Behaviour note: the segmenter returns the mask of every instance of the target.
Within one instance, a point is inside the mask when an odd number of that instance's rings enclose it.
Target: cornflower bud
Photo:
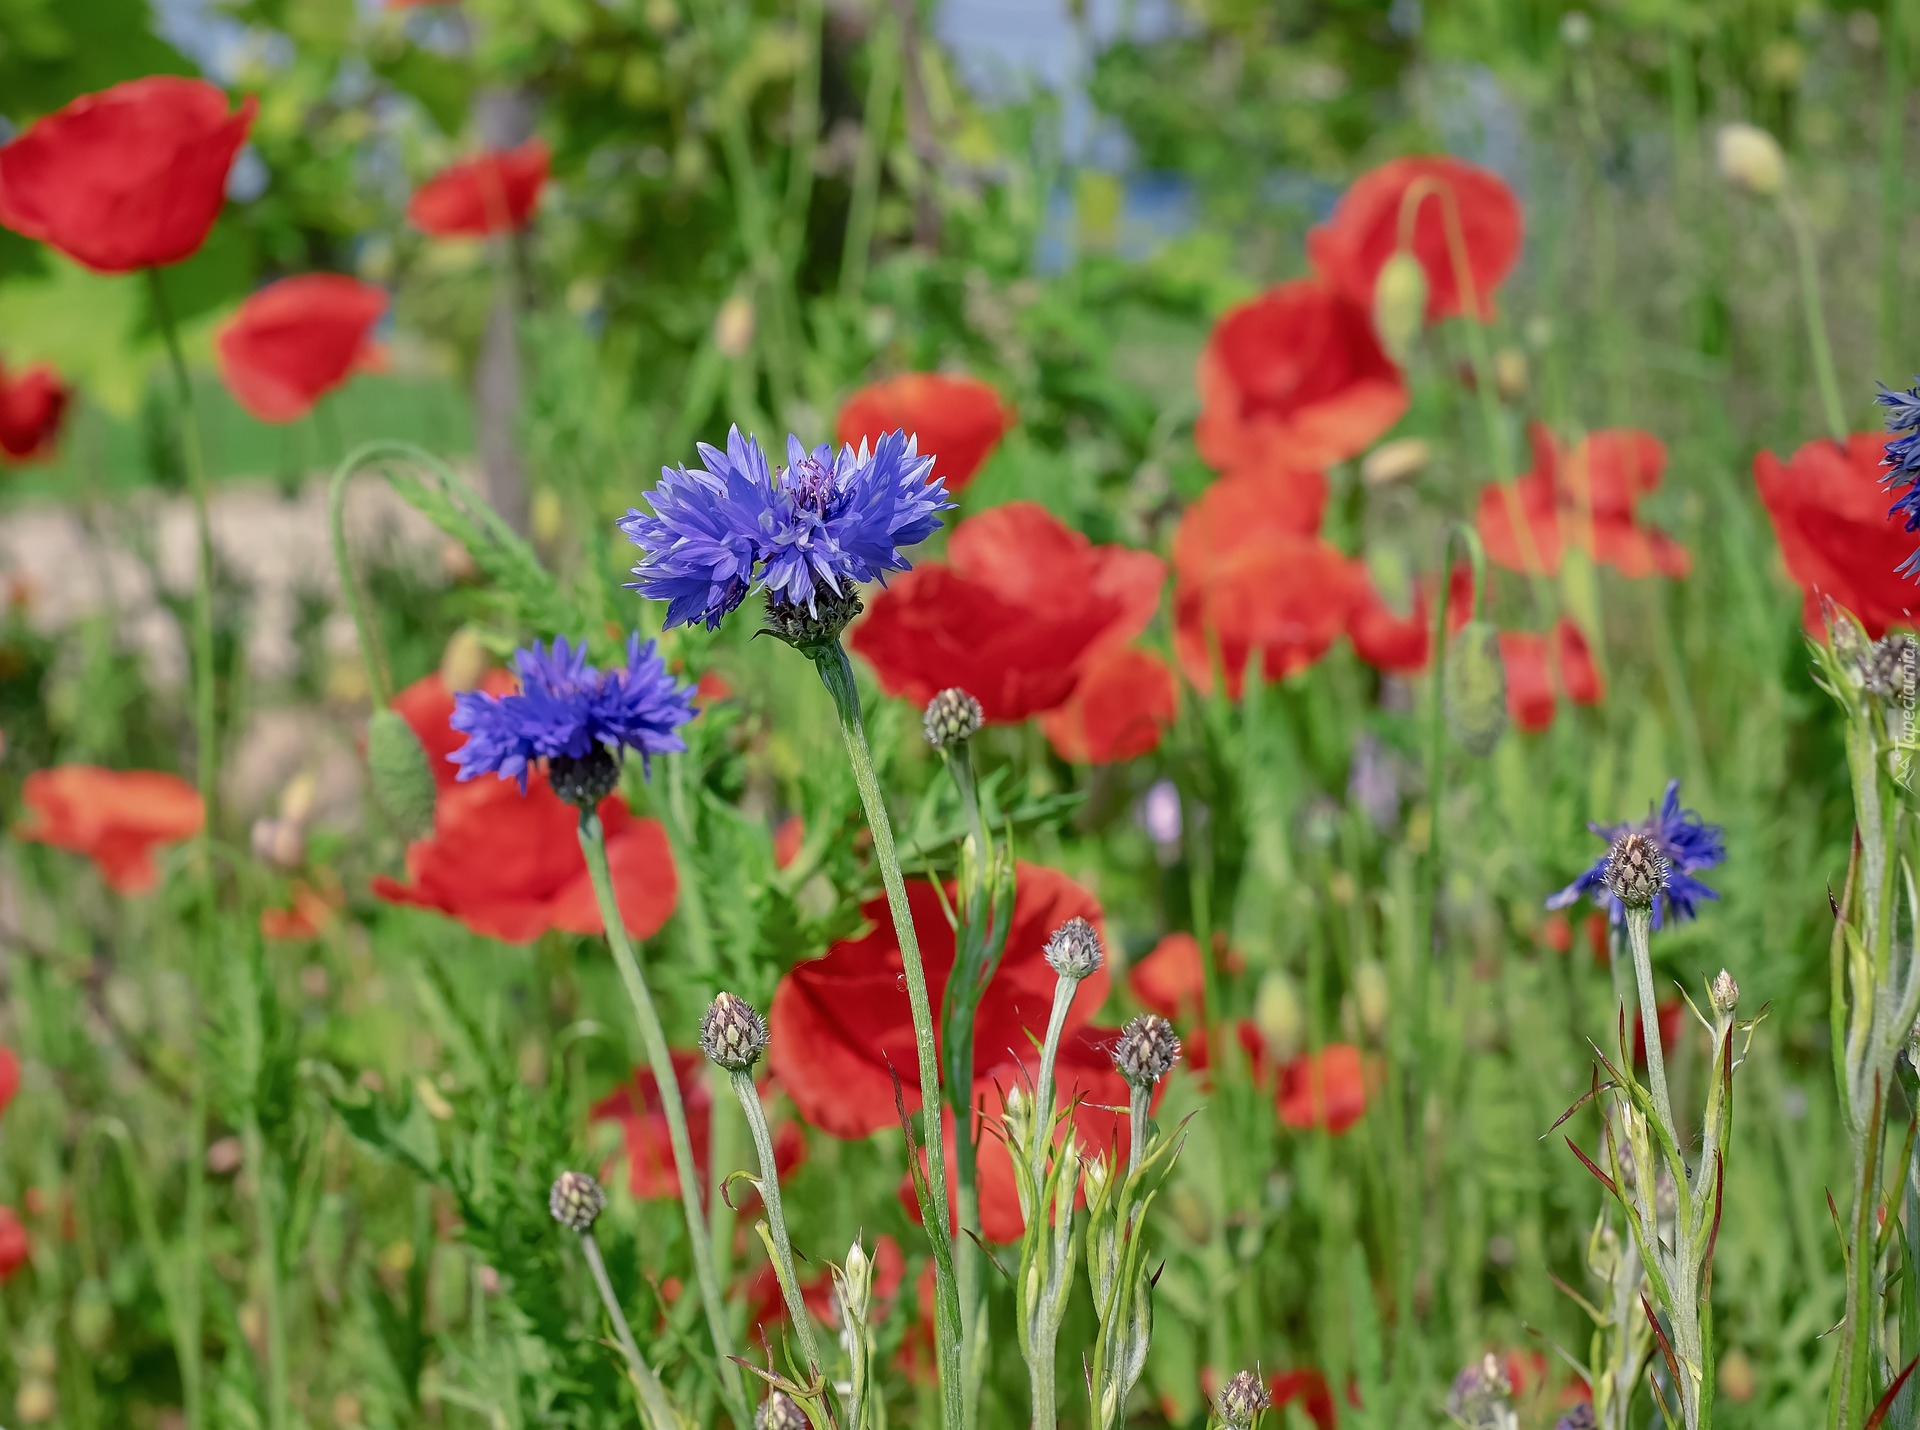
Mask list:
[[[1724,1016],[1732,1014],[1737,1005],[1740,991],[1737,983],[1728,970],[1723,967],[1711,982],[1709,990],[1711,1002],[1716,1012]]]
[[[555,1180],[550,1191],[549,1208],[554,1220],[576,1233],[584,1234],[590,1231],[605,1206],[605,1195],[596,1180],[589,1174],[566,1170]]]
[[[950,687],[939,692],[928,703],[923,714],[923,728],[927,742],[936,749],[945,750],[951,749],[970,739],[984,724],[984,713],[980,701],[960,687]]]
[[[761,1015],[744,999],[729,992],[721,992],[713,1000],[703,1020],[700,1035],[702,1049],[712,1062],[729,1071],[743,1072],[751,1069],[765,1051],[769,1037],[767,1025]]]
[[[1155,1084],[1170,1071],[1181,1055],[1181,1042],[1168,1021],[1159,1015],[1139,1015],[1126,1024],[1112,1054],[1115,1069],[1134,1088],[1148,1088]]]
[[[1767,131],[1746,123],[1730,123],[1720,128],[1716,143],[1717,162],[1722,176],[1730,183],[1760,197],[1775,197],[1785,188],[1786,162],[1778,141]]]
[[[1597,1430],[1597,1423],[1591,1402],[1581,1402],[1570,1409],[1556,1421],[1553,1430]]]
[[[1220,1417],[1231,1430],[1248,1430],[1257,1416],[1271,1405],[1271,1396],[1267,1387],[1255,1371],[1244,1370],[1234,1375],[1220,1392],[1216,1402],[1216,1407]]]
[[[782,1391],[773,1390],[755,1413],[755,1430],[807,1430],[808,1422],[805,1414],[794,1400]]]
[[[1512,1384],[1499,1358],[1490,1353],[1464,1368],[1454,1380],[1446,1404],[1447,1413],[1470,1430],[1506,1430],[1515,1423],[1511,1404]]]
[[[1911,636],[1893,632],[1867,648],[1858,659],[1858,672],[1863,686],[1871,694],[1883,700],[1912,698],[1916,675],[1916,662],[1920,657],[1920,649]]]
[[[1086,979],[1101,966],[1103,955],[1098,934],[1088,920],[1075,916],[1055,930],[1045,947],[1044,957],[1059,977],[1077,982]]]
[[[1649,909],[1664,888],[1669,870],[1668,860],[1656,842],[1648,835],[1628,832],[1614,843],[1607,858],[1605,882],[1609,890],[1629,909]]]
[[[873,1273],[873,1260],[865,1251],[861,1242],[857,1237],[850,1249],[843,1269],[845,1310],[849,1320],[865,1321],[870,1298]]]

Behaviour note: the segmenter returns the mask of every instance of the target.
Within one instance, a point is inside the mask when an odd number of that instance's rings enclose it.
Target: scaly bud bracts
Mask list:
[[[729,992],[721,992],[712,1002],[703,1020],[700,1035],[701,1048],[715,1064],[730,1071],[748,1071],[766,1050],[769,1034],[764,1018],[744,999]]]
[[[1609,890],[1629,909],[1650,909],[1664,888],[1669,871],[1669,863],[1656,841],[1644,834],[1628,833],[1614,842],[1607,859],[1605,881]]]
[[[548,760],[551,787],[563,801],[583,810],[592,811],[617,787],[620,779],[620,764],[614,753],[603,744],[597,744],[583,757],[555,756]]]
[[[936,749],[950,749],[970,739],[982,727],[984,720],[983,708],[977,699],[960,687],[950,687],[939,692],[928,702],[923,717],[923,728],[927,742]]]
[[[1231,1430],[1248,1430],[1256,1417],[1271,1405],[1271,1397],[1267,1387],[1256,1372],[1243,1370],[1233,1376],[1219,1394],[1215,1405],[1220,1417]]]
[[[807,1430],[808,1422],[805,1414],[794,1400],[783,1392],[776,1390],[771,1392],[755,1413],[755,1430]]]
[[[1710,999],[1716,1012],[1724,1016],[1731,1015],[1737,1006],[1740,991],[1737,983],[1728,970],[1722,968],[1710,983],[1709,988]]]
[[[1169,1072],[1181,1055],[1181,1043],[1168,1020],[1157,1015],[1140,1015],[1127,1023],[1112,1053],[1115,1068],[1130,1085],[1137,1088],[1151,1087]]]
[[[574,1232],[584,1234],[590,1230],[605,1206],[605,1195],[596,1180],[588,1174],[567,1170],[554,1182],[550,1193],[549,1208],[554,1219]]]
[[[1101,966],[1103,957],[1099,935],[1085,918],[1073,917],[1055,930],[1043,950],[1046,960],[1060,978],[1076,981],[1084,980]]]

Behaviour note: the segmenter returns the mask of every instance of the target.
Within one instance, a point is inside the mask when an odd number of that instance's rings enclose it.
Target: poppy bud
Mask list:
[[[490,655],[474,628],[462,625],[447,641],[441,657],[439,672],[443,685],[450,694],[477,688],[492,662]]]
[[[1134,1088],[1150,1088],[1169,1072],[1181,1055],[1181,1042],[1168,1021],[1157,1015],[1140,1015],[1127,1023],[1112,1053],[1115,1069]]]
[[[1419,261],[1409,250],[1401,249],[1395,251],[1382,266],[1376,278],[1373,293],[1373,321],[1376,334],[1382,347],[1395,363],[1404,366],[1423,328],[1427,301],[1427,277]]]
[[[1494,379],[1496,391],[1503,401],[1516,402],[1526,394],[1530,376],[1528,360],[1524,351],[1516,347],[1502,347],[1494,356]]]
[[[1729,972],[1723,967],[1712,981],[1709,989],[1711,1001],[1715,1011],[1724,1016],[1731,1015],[1736,1008],[1739,996],[1739,987]]]
[[[1299,997],[1293,983],[1287,975],[1278,971],[1271,971],[1261,979],[1255,995],[1254,1022],[1269,1050],[1278,1060],[1290,1060],[1298,1050],[1304,1033],[1304,1017]]]
[[[749,1071],[765,1051],[769,1037],[767,1025],[759,1013],[744,999],[729,992],[722,992],[714,998],[703,1020],[700,1035],[702,1049],[713,1063],[729,1071],[742,1072]]]
[[[1102,965],[1102,949],[1097,932],[1086,919],[1075,916],[1059,927],[1050,938],[1043,951],[1046,960],[1060,978],[1078,982],[1088,977]]]
[[[1717,162],[1722,176],[1730,183],[1760,197],[1775,197],[1783,190],[1786,178],[1785,157],[1777,140],[1767,131],[1746,123],[1730,123],[1720,128],[1716,143]]]
[[[737,359],[745,355],[752,344],[756,325],[756,315],[752,301],[742,294],[734,294],[724,301],[715,318],[713,329],[714,346],[727,359]]]
[[[782,1391],[773,1390],[755,1413],[755,1430],[807,1430],[808,1422],[805,1414],[794,1400]]]
[[[384,707],[373,714],[368,726],[367,753],[371,782],[376,799],[403,836],[410,840],[423,838],[432,832],[436,797],[434,779],[418,737],[399,713]]]
[[[621,772],[620,762],[605,744],[595,744],[586,756],[553,756],[548,761],[550,781],[554,792],[564,801],[584,811],[594,810],[618,786]]]
[[[1499,1358],[1489,1352],[1479,1361],[1464,1368],[1454,1380],[1446,1402],[1446,1410],[1459,1424],[1471,1430],[1512,1430],[1517,1424],[1511,1402],[1513,1386]]]
[[[983,708],[978,700],[960,687],[951,687],[938,692],[927,705],[923,717],[923,727],[927,741],[934,748],[942,750],[950,749],[970,739],[984,724]]]
[[[1367,455],[1361,464],[1362,479],[1369,485],[1378,486],[1390,485],[1416,475],[1430,463],[1433,449],[1427,440],[1416,437],[1394,439],[1382,444]]]
[[[589,1232],[605,1206],[605,1194],[591,1175],[567,1170],[552,1185],[549,1202],[550,1213],[555,1220],[572,1231],[582,1234]]]
[[[1669,870],[1667,858],[1653,839],[1641,833],[1628,833],[1615,841],[1608,854],[1604,878],[1608,889],[1629,909],[1649,909],[1664,888]]]
[[[1455,639],[1445,669],[1442,697],[1444,718],[1455,739],[1475,758],[1489,755],[1505,731],[1507,716],[1505,672],[1495,628],[1483,619],[1468,621]]]
[[[1256,1371],[1243,1370],[1233,1376],[1219,1394],[1216,1405],[1220,1418],[1232,1430],[1247,1430],[1258,1416],[1271,1405],[1271,1395]]]
[[[1388,981],[1385,967],[1377,959],[1364,959],[1355,968],[1353,991],[1360,1024],[1370,1038],[1379,1039],[1386,1028],[1390,1002]]]

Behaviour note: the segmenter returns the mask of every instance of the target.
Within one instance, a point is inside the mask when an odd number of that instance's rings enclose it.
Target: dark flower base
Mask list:
[[[765,632],[804,652],[822,649],[836,643],[844,629],[864,608],[858,594],[822,592],[812,612],[800,605],[768,602]]]
[[[600,745],[585,757],[556,756],[549,760],[549,775],[554,792],[563,800],[585,811],[591,811],[618,786],[621,770],[620,763],[606,746]]]

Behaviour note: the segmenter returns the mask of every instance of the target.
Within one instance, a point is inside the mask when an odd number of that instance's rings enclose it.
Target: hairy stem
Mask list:
[[[816,1374],[823,1368],[811,1319],[800,1289],[785,1221],[776,1158],[769,1127],[750,1071],[738,1070],[730,1072],[731,1087],[744,1113],[755,1147],[760,1168],[759,1188],[775,1256],[775,1268],[786,1305],[810,1373]]]
[[[589,1229],[580,1233],[581,1248],[592,1273],[600,1298],[614,1329],[617,1341],[626,1360],[648,1430],[674,1430],[680,1421],[659,1379],[642,1355],[614,1291],[594,1235]]]

